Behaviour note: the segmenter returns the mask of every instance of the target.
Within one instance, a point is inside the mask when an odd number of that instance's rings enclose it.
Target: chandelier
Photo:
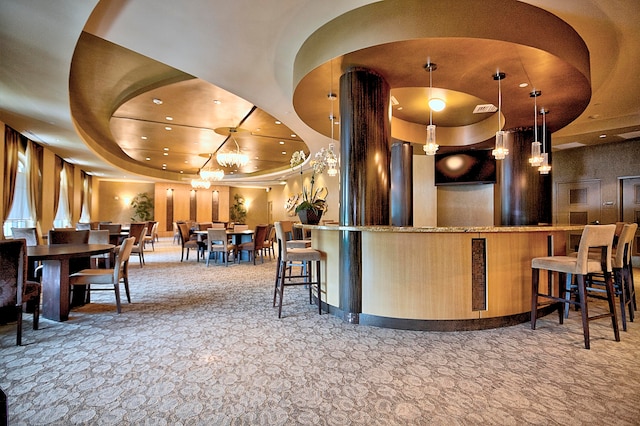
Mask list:
[[[198,179],[192,179],[191,181],[191,185],[193,189],[209,189],[211,184],[210,181],[206,180]]]
[[[209,181],[218,181],[224,178],[224,171],[220,169],[213,169],[212,162],[212,156],[210,153],[209,157],[199,172],[199,175],[202,180]]]
[[[230,136],[236,146],[236,151],[226,152],[218,152],[216,155],[216,159],[219,164],[224,167],[236,167],[240,168],[245,166],[249,160],[248,155],[241,152],[239,146],[237,142],[231,133],[237,132],[237,129],[229,129]]]
[[[335,145],[333,142],[329,144],[329,148],[325,155],[325,159],[327,166],[327,174],[331,177],[335,177],[338,172],[338,157],[335,151]],[[331,103],[330,119],[331,129],[330,128],[332,142],[334,139],[334,133],[335,119],[334,112],[333,103],[337,98],[336,94],[330,91],[328,98]]]
[[[506,78],[506,74],[498,71],[497,73],[493,75],[493,79],[498,81],[498,109],[497,113],[498,119],[498,131],[496,132],[496,136],[495,147],[492,151],[492,155],[498,160],[504,159],[506,155],[508,155],[509,151],[504,145],[505,132],[500,129],[502,129],[501,116],[502,95],[501,92],[501,80]]]
[[[551,166],[548,162],[548,154],[546,151],[546,132],[547,134],[546,125],[546,116],[549,111],[543,108],[539,111],[543,118],[543,140],[542,145],[543,151],[541,155],[542,157],[542,162],[538,170],[540,174],[544,175],[548,175],[551,170]]]

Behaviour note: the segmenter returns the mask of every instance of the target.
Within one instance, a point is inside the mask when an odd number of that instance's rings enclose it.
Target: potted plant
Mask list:
[[[312,173],[309,187],[302,185],[302,194],[301,201],[297,206],[295,210],[299,217],[301,222],[305,224],[318,224],[327,206],[325,197],[327,193],[324,187],[315,188],[315,181],[316,175],[322,174],[327,166],[326,157],[326,149],[322,148],[311,161]],[[300,165],[300,174],[302,175],[302,164],[306,158],[304,151],[296,151],[292,156],[290,163],[292,169]]]
[[[238,194],[234,194],[234,203],[230,209],[230,217],[233,222],[237,224],[245,224],[246,220],[247,211],[245,205],[245,201],[243,197]]]
[[[153,199],[145,191],[144,193],[138,193],[135,198],[131,201],[130,205],[134,210],[134,216],[130,218],[133,222],[137,221],[141,222],[148,221],[153,219],[153,207],[154,209]]]

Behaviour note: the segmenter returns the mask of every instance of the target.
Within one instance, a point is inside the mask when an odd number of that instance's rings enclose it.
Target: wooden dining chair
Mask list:
[[[256,258],[259,253],[261,259],[261,263],[264,263],[264,256],[263,249],[269,227],[269,225],[265,224],[260,224],[256,226],[256,227],[251,241],[247,242],[241,243],[237,246],[237,252],[247,251],[249,254],[249,260],[253,260],[253,264],[256,265]],[[240,255],[238,258],[238,264],[240,261]]]
[[[120,288],[120,282],[124,284],[125,291],[128,302],[131,302],[129,289],[128,274],[128,265],[129,257],[135,241],[135,237],[129,237],[124,240],[116,254],[115,260],[113,268],[91,268],[82,270],[70,275],[69,284],[72,290],[74,286],[81,285],[86,287],[87,295],[84,299],[88,299],[88,293],[95,291],[115,291],[116,307],[117,313],[121,313]]]
[[[228,266],[229,255],[236,252],[236,246],[228,241],[226,229],[222,228],[209,228],[207,231],[207,238],[206,243],[208,255],[206,261],[206,266],[209,266],[210,260],[220,254],[225,262],[225,266]]]
[[[128,238],[134,237],[134,242],[131,253],[132,255],[136,255],[139,257],[140,265],[141,269],[145,263],[144,254],[144,240],[147,229],[147,222],[141,222],[139,223],[130,223]]]
[[[41,287],[40,283],[27,280],[27,245],[25,239],[15,239],[11,240],[0,240],[0,297],[0,323],[6,323],[17,319],[17,327],[16,342],[18,346],[22,345],[22,322],[23,312],[28,308],[33,310],[33,329],[37,331],[39,324]]]
[[[53,229],[49,231],[48,238],[48,244],[87,244],[89,239],[90,230],[61,229],[60,229]]]

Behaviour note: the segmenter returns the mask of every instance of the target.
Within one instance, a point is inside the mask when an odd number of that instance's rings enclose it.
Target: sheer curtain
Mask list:
[[[5,126],[5,155],[4,174],[3,197],[3,222],[6,221],[10,213],[12,204],[13,203],[16,180],[18,165],[18,155],[20,147],[20,143],[21,135],[10,127]],[[4,231],[0,231],[3,235],[2,236],[4,239]]]
[[[81,171],[82,184],[81,197],[81,213],[79,221],[82,222],[87,223],[91,222],[91,182],[92,184],[91,176],[86,173],[85,171]]]
[[[70,226],[72,225],[73,205],[73,190],[74,186],[73,182],[74,170],[74,166],[71,164],[65,161],[63,167],[63,172],[66,178],[66,197],[67,217],[66,219]]]

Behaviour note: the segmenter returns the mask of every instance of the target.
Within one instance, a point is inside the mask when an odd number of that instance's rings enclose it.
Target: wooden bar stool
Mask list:
[[[298,285],[308,285],[309,289],[309,297],[310,303],[313,303],[312,296],[312,290],[315,286],[317,290],[318,311],[322,315],[321,279],[321,264],[322,252],[311,248],[291,248],[287,247],[288,242],[281,222],[275,222],[276,236],[279,248],[277,271],[274,292],[273,306],[276,307],[276,301],[279,297],[278,310],[278,317],[281,318],[284,288],[285,286]],[[289,262],[302,262],[306,264],[306,268],[302,268],[300,275],[289,275],[285,276],[286,269]],[[316,280],[313,281],[311,263],[316,262]],[[304,279],[302,282],[296,279]]]
[[[611,256],[615,225],[586,225],[582,234],[577,256],[558,256],[540,257],[532,259],[532,294],[531,329],[535,330],[540,297],[552,301],[557,307],[559,318],[559,323],[563,324],[565,303],[578,305],[581,309],[585,349],[590,349],[589,326],[590,321],[602,318],[611,318],[615,340],[620,341],[615,302],[615,296],[611,274],[612,270]],[[609,312],[604,314],[589,317],[588,313],[587,292],[588,275],[599,273],[604,275]],[[539,277],[541,269],[559,273],[558,296],[539,292]],[[564,284],[567,274],[572,274],[576,277],[578,298],[574,300],[565,297],[567,290]],[[599,260],[589,259],[589,248],[601,248],[601,255]]]

